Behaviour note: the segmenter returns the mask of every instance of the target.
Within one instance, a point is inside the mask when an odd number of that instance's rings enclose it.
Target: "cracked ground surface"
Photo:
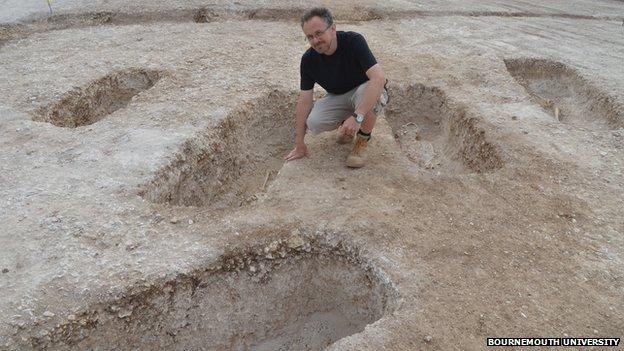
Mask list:
[[[312,157],[283,164],[274,150],[281,148],[292,98],[298,87],[299,58],[306,47],[297,20],[301,2],[190,2],[176,7],[162,2],[101,2],[86,6],[76,1],[53,1],[56,20],[46,21],[46,8],[29,8],[14,1],[2,1],[0,48],[0,253],[0,348],[13,349],[60,347],[48,340],[57,327],[94,306],[126,296],[138,287],[155,285],[206,267],[214,267],[226,253],[267,246],[291,236],[320,237],[354,247],[394,285],[399,297],[398,307],[361,331],[330,345],[331,350],[484,349],[486,336],[624,336],[624,200],[622,107],[624,103],[624,38],[622,1],[556,1],[546,7],[536,2],[388,2],[382,7],[372,2],[322,3],[335,9],[339,29],[362,32],[391,83],[395,98],[375,130],[367,166],[354,172],[343,165],[349,147],[335,145],[333,133],[306,137]],[[66,129],[38,119],[37,111],[55,105],[72,91],[79,91],[115,72],[134,69],[159,72],[159,80],[120,108],[89,125]],[[592,87],[591,95],[573,95],[586,88],[570,89],[563,99],[540,103],[508,72],[505,60],[541,59],[560,63]],[[599,125],[563,123],[553,116],[554,107],[587,111],[607,100],[613,121]],[[183,198],[190,185],[209,195],[198,201],[167,203],[165,195],[149,196],[150,184]],[[422,99],[404,92],[414,85],[435,92]],[[262,139],[240,126],[252,120]],[[204,23],[194,23],[198,9],[208,14]],[[426,127],[441,131],[429,140]],[[424,108],[436,95],[440,105]],[[446,121],[466,121],[451,128]],[[272,107],[275,117],[262,112]],[[545,90],[562,84],[543,84]]]

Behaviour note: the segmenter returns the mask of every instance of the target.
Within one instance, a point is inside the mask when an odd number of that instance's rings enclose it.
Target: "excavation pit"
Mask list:
[[[196,10],[193,15],[193,21],[196,23],[207,23],[212,21],[217,16],[214,12],[209,9],[205,8],[201,8],[197,10]]]
[[[141,188],[138,194],[153,202],[184,206],[208,206],[218,209],[243,206],[254,201],[259,193],[263,193],[274,179],[284,163],[283,157],[292,145],[294,138],[294,118],[292,117],[296,102],[296,93],[273,91],[266,95],[237,108],[225,118],[219,122],[216,128],[211,128],[195,138],[186,142],[169,163],[158,171],[152,180]]]
[[[155,286],[137,288],[142,291],[125,293],[124,298],[92,306],[82,313],[72,315],[70,319],[49,332],[35,332],[37,337],[26,338],[34,348],[81,350],[93,349],[108,350],[322,350],[337,340],[363,331],[366,326],[393,312],[397,305],[398,294],[385,275],[351,249],[341,245],[330,247],[309,242],[297,237],[241,252],[224,255],[215,265]]]
[[[624,118],[621,107],[611,98],[590,83],[575,70],[559,62],[542,59],[509,59],[504,61],[508,71],[517,82],[523,86],[533,102],[541,106],[557,121],[563,123],[594,130],[616,129],[624,126]]]
[[[449,100],[444,92],[436,87],[430,87],[420,84],[415,84],[407,87],[392,87],[390,93],[392,99],[386,109],[386,118],[393,131],[396,140],[407,157],[423,169],[438,171],[450,174],[475,172],[480,173],[493,171],[502,167],[503,162],[497,147],[487,140],[485,132],[481,127],[478,119],[468,114],[464,108]]]
[[[92,124],[104,118],[114,112],[127,106],[131,101],[133,97],[144,91],[149,89],[161,78],[158,71],[131,68],[114,72],[99,79],[84,87],[74,89],[63,96],[60,101],[39,109],[35,113],[34,120],[48,122],[60,127],[74,128]]]

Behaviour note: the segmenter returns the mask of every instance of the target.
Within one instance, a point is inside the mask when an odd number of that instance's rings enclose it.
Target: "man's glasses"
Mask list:
[[[307,35],[305,38],[306,41],[310,42],[315,39],[318,39],[325,34],[325,33],[331,26],[331,24],[324,29],[325,30],[315,32],[311,35]]]

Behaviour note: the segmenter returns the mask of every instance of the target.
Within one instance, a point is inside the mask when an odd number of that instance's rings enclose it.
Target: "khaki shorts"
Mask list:
[[[314,134],[318,134],[322,132],[334,130],[345,120],[350,117],[362,100],[365,88],[368,83],[366,82],[346,93],[338,95],[329,93],[315,102],[306,122],[308,130]],[[384,88],[379,99],[373,108],[373,112],[378,115],[382,112],[388,100],[387,90]]]

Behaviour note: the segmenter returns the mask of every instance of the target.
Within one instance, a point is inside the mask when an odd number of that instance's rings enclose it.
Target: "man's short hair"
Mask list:
[[[322,7],[316,7],[306,11],[301,18],[301,26],[303,27],[304,23],[305,23],[313,17],[319,17],[325,22],[327,26],[331,26],[333,23],[333,18],[331,13],[328,8]]]

